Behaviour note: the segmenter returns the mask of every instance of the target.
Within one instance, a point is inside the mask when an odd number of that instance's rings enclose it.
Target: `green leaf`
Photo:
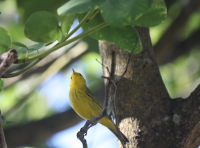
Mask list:
[[[87,43],[88,44],[88,48],[89,50],[94,52],[99,53],[99,49],[98,40],[95,39],[89,36],[87,36],[83,38],[82,41]]]
[[[110,42],[114,42],[115,44],[128,51],[132,51],[134,47],[136,39],[137,38],[139,39],[139,43],[138,41],[135,51],[134,49],[134,53],[138,53],[142,51],[142,44],[139,36],[137,32],[133,27],[129,26],[128,26],[121,28],[115,28],[111,26],[107,26],[107,27],[101,29],[89,35],[92,37],[98,40],[102,40]],[[103,22],[105,22],[104,21],[100,14],[97,14],[93,19],[82,27],[84,31],[86,31],[90,29]],[[80,14],[78,15],[79,21],[82,20],[85,15],[86,14]]]
[[[134,22],[133,25],[137,26],[152,27],[160,24],[166,19],[167,15],[167,9],[164,1],[161,1],[153,4],[152,5],[149,10],[145,13]]]
[[[0,53],[3,53],[8,51],[11,46],[11,37],[9,33],[3,28],[0,27]]]
[[[126,25],[132,25],[134,21],[141,17],[151,6],[153,0],[108,0],[101,6],[101,10],[102,16],[107,23],[114,27],[122,27]]]
[[[70,14],[72,15],[68,15],[65,17],[64,18],[61,24],[61,28],[64,34],[69,32],[70,29],[73,23],[76,16],[76,14]]]
[[[27,46],[19,42],[12,42],[13,45],[21,47],[28,49]]]
[[[153,4],[163,1],[164,0],[153,0]]]
[[[2,92],[4,85],[4,83],[5,79],[1,78],[0,81],[0,92]]]
[[[59,8],[58,9],[57,11],[58,15],[61,15],[74,14],[88,12],[95,9],[100,8],[98,7],[106,1],[107,0],[70,0]]]
[[[47,43],[37,43],[39,44],[35,44],[31,46],[29,46],[26,48],[24,47],[18,50],[17,52],[21,54],[26,54],[28,50],[28,54],[29,53],[42,48],[42,47],[46,46]]]
[[[22,0],[17,0],[17,8],[20,8],[20,12],[23,12],[23,19],[21,20],[26,20],[34,13],[40,11],[46,11],[50,12],[54,14],[57,14],[57,11],[58,7],[59,7],[67,2],[69,0],[28,0],[30,1]]]
[[[52,42],[56,40],[60,40],[61,36],[61,34],[58,23],[59,23],[57,17],[53,14],[49,12],[44,11],[40,11],[33,14],[29,17],[25,25],[25,31],[24,29],[25,36],[33,41],[39,42],[46,43]]]

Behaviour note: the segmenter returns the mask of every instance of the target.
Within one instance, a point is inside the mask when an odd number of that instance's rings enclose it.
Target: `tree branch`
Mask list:
[[[181,144],[186,148],[197,148],[200,144],[200,84],[191,94],[187,99],[182,99],[182,102],[178,101],[180,102],[173,105],[176,105],[175,112],[178,116],[180,116],[179,130],[178,134],[183,135],[184,139],[182,139],[182,143]],[[177,109],[177,105],[181,107]],[[180,135],[176,135],[178,136]]]
[[[83,147],[83,148],[87,148],[87,144],[85,139],[84,136],[85,135],[87,134],[87,130],[92,126],[96,124],[97,120],[98,121],[107,115],[108,104],[109,100],[109,95],[110,87],[112,83],[109,79],[110,77],[106,80],[108,80],[108,82],[106,86],[106,92],[104,104],[103,109],[101,113],[101,114],[96,117],[92,118],[92,119],[87,121],[85,124],[77,134],[77,138],[80,139],[81,143],[82,141]],[[112,63],[114,59],[112,55]],[[106,77],[101,77],[104,78],[108,78]],[[111,73],[113,73],[112,71]]]
[[[2,76],[5,72],[13,63],[14,62],[16,61],[18,56],[17,57],[17,53],[15,49],[11,49],[13,50],[9,50],[8,52],[0,54],[0,77],[2,77]]]
[[[200,1],[198,0],[192,0],[187,2],[189,3],[183,7],[180,13],[173,23],[172,24],[166,31],[160,39],[158,43],[154,46],[155,57],[158,64],[164,64],[163,59],[171,58],[170,57],[171,54],[175,48],[174,47],[179,41],[182,34],[183,33],[181,33],[187,22],[192,13],[196,11],[199,7],[200,5]]]
[[[200,29],[199,29],[196,31],[189,37],[183,41],[178,43],[172,47],[171,52],[168,53],[168,57],[167,58],[165,57],[164,56],[161,62],[163,64],[165,64],[174,60],[180,56],[181,55],[187,53],[193,49],[194,47],[199,46],[200,46],[199,37],[200,39]]]
[[[159,125],[159,133],[165,132],[165,135],[172,132],[164,128],[160,128],[161,127],[165,127],[168,123],[166,125],[162,126],[163,115],[171,111],[169,109],[165,110],[170,101],[169,95],[161,78],[159,71],[158,66],[153,56],[153,52],[152,45],[150,39],[149,33],[149,29],[145,27],[135,27],[139,33],[142,42],[143,48],[142,53],[134,54],[129,64],[130,64],[126,74],[124,76],[118,85],[117,89],[116,100],[117,118],[118,116],[120,130],[128,137],[129,141],[127,147],[161,147],[164,145],[165,147],[169,146],[168,142],[163,144],[164,140],[167,141],[161,135],[157,136],[153,129],[157,129],[159,123]],[[111,64],[110,62],[112,50],[116,50],[116,64],[115,80],[119,78],[124,72],[127,62],[128,57],[130,57],[130,52],[128,52],[115,45],[114,43],[110,43],[102,41],[100,41],[100,51],[102,58],[103,63],[109,66],[109,70]],[[110,97],[114,97],[114,88],[112,88]],[[104,75],[108,73],[104,67],[104,69]],[[113,110],[113,108],[110,109]]]

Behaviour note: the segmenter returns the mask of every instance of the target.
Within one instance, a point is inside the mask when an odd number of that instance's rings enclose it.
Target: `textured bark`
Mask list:
[[[199,102],[200,91],[196,90],[197,94],[187,100],[179,98],[175,99],[170,98],[161,77],[158,66],[154,58],[153,51],[149,35],[149,31],[148,28],[140,27],[136,28],[140,35],[144,49],[142,53],[134,54],[132,58],[127,72],[118,85],[116,99],[116,103],[117,117],[120,122],[120,129],[128,138],[130,142],[125,146],[131,148],[166,148],[173,147],[177,148],[184,147],[191,148],[191,146],[195,147],[199,144],[199,140],[196,139],[199,133],[199,126],[197,123],[199,122],[198,113]],[[111,64],[111,52],[116,51],[116,60],[115,81],[123,74],[130,53],[111,43],[103,41],[99,41],[100,51],[103,63],[110,68]],[[113,91],[111,91],[110,98],[113,102]],[[107,76],[109,75],[104,67],[104,75]],[[194,102],[197,108],[191,107]],[[195,117],[192,111],[196,111]],[[191,139],[192,137],[195,137],[192,142]],[[112,106],[110,110],[114,110]]]

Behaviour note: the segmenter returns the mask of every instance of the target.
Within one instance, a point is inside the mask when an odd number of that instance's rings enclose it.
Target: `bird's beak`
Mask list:
[[[72,69],[73,71],[73,75],[76,75],[76,71],[75,73],[74,69]]]

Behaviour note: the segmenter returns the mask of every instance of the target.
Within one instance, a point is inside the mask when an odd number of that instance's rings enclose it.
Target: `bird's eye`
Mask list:
[[[72,80],[72,77],[71,78]]]
[[[81,73],[80,76],[82,76]]]

